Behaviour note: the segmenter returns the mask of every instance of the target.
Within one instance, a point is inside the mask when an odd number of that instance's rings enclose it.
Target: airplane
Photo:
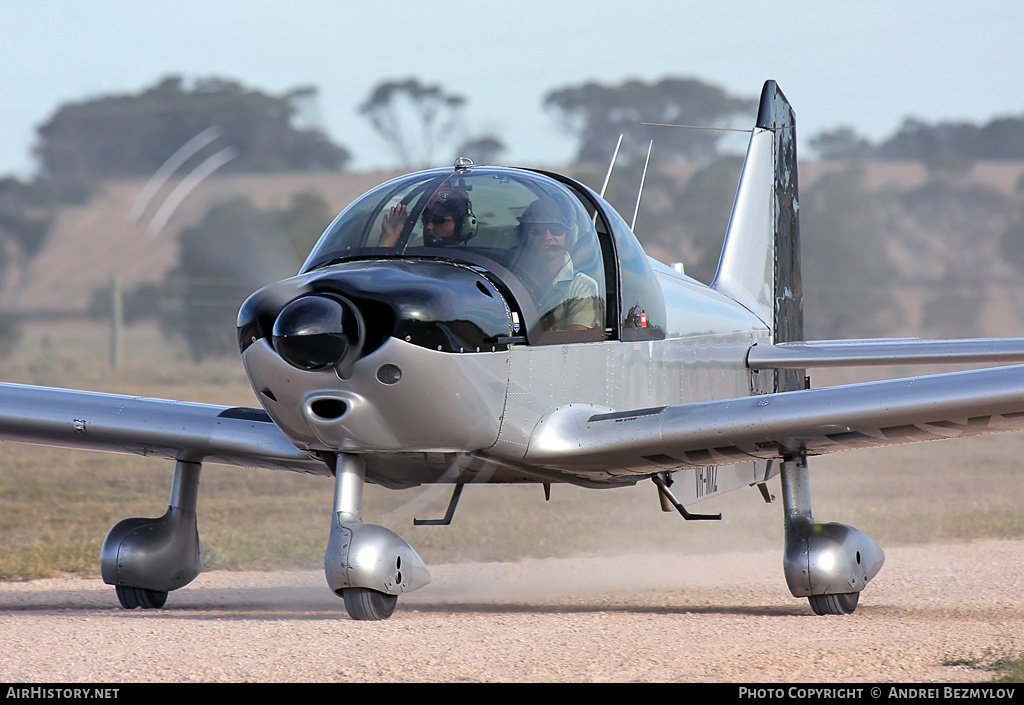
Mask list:
[[[1024,429],[1024,365],[1024,339],[806,341],[803,332],[795,113],[774,80],[763,87],[716,275],[708,286],[648,257],[624,219],[596,191],[573,179],[547,171],[473,164],[469,159],[388,180],[355,200],[329,225],[297,275],[259,290],[242,303],[236,322],[242,363],[262,408],[244,408],[9,384],[0,384],[0,438],[12,441],[152,456],[175,461],[169,507],[161,518],[124,518],[109,531],[101,551],[101,574],[124,608],[162,608],[169,592],[185,586],[203,570],[196,511],[201,466],[212,463],[303,472],[335,478],[333,517],[325,558],[325,580],[354,620],[381,620],[392,616],[399,596],[430,583],[429,570],[414,548],[391,529],[363,521],[363,486],[368,482],[395,489],[446,484],[453,492],[444,518],[417,523],[449,524],[466,483],[572,484],[587,488],[614,488],[652,481],[665,509],[690,520],[719,519],[687,507],[726,492],[750,486],[771,502],[767,481],[781,475],[785,528],[783,571],[789,590],[820,615],[851,614],[885,558],[877,544],[857,528],[814,520],[807,458],[831,452]],[[812,389],[806,371],[818,367],[952,363],[999,366]]]

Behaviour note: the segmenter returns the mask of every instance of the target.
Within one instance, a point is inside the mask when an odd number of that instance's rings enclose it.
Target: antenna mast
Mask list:
[[[606,176],[599,195],[604,198],[611,174],[619,152],[623,138],[623,133],[620,133],[615,150],[614,150]]]
[[[643,189],[650,158],[653,145],[653,140],[650,140],[649,147],[642,175],[634,212],[632,221],[630,227],[631,231],[634,228],[638,213]]]

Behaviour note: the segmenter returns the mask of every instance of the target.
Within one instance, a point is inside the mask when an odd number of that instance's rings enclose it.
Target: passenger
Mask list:
[[[575,244],[577,228],[552,199],[542,197],[532,203],[518,219],[517,234],[525,253],[539,261],[537,266],[531,267],[541,289],[538,308],[542,330],[590,330],[604,325],[598,283],[586,273],[574,271],[570,248]]]
[[[442,188],[426,206],[421,215],[423,226],[423,244],[430,247],[460,245],[476,234],[476,220],[468,197],[456,191]],[[407,207],[403,204],[398,204],[385,213],[382,223],[382,232],[379,247],[392,247],[397,243],[407,218]]]

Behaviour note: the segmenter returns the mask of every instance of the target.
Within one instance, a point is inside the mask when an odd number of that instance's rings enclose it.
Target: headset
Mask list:
[[[424,209],[423,213],[433,213],[438,206],[442,211],[454,211],[443,214],[455,216],[456,222],[455,241],[464,242],[474,237],[478,230],[478,221],[472,209],[472,204],[468,196],[468,188],[463,180],[458,186],[453,188],[445,184],[440,187],[433,198]],[[429,243],[425,234],[425,244],[432,245],[442,244],[441,238],[432,237]]]

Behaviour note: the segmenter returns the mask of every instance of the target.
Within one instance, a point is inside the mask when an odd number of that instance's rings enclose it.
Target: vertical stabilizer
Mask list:
[[[712,288],[740,303],[758,316],[771,328],[773,343],[803,340],[802,289],[800,263],[795,113],[775,81],[767,81],[762,91],[759,110],[744,163],[716,276]],[[804,371],[800,370],[780,371],[777,386],[778,391],[802,388]]]

